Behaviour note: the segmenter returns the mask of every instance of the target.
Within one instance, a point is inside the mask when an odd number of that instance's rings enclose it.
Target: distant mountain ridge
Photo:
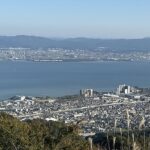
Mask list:
[[[132,51],[130,50],[137,51],[150,51],[150,38],[134,39],[102,39],[82,38],[75,38],[57,39],[34,36],[18,35],[16,36],[0,36],[0,48],[16,47],[31,48],[35,49],[40,48],[46,49],[47,48],[55,48],[74,49],[82,49],[93,50],[100,49],[118,51]]]

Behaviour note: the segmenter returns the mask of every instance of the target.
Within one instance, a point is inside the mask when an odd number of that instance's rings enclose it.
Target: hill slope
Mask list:
[[[57,122],[49,122],[42,120],[39,119],[25,122],[21,122],[17,119],[9,115],[2,113],[0,113],[0,150],[7,150],[5,149],[14,150],[88,150],[89,146],[87,141],[75,134],[73,129],[70,125],[70,127],[65,126],[63,123]]]
[[[33,120],[29,120],[25,122],[22,122],[15,118],[11,116],[4,113],[0,113],[0,150],[7,150],[5,149],[13,150],[97,150],[99,146],[102,150],[108,149],[112,150],[114,146],[114,141],[113,140],[114,136],[114,132],[108,132],[108,134],[104,133],[99,133],[92,137],[94,145],[92,149],[90,149],[89,140],[90,139],[86,140],[79,136],[78,137],[77,130],[77,126],[75,125],[66,126],[64,123],[50,121],[48,122],[44,120],[39,119]],[[134,144],[136,144],[137,150],[140,150],[145,144],[145,150],[149,150],[150,146],[150,139],[149,134],[150,136],[150,129],[145,129],[147,130],[140,130],[142,131],[136,130],[132,131],[132,129],[129,133],[129,136],[130,140],[128,145],[128,134],[126,130],[123,131],[121,136],[120,132],[116,132],[115,135],[116,140],[115,141],[115,145],[116,149],[121,149],[128,150],[129,147],[134,150],[133,145]],[[134,142],[133,139],[133,133],[134,135]],[[144,141],[145,138],[145,143]]]
[[[83,38],[77,38],[59,39],[53,39],[41,37],[31,36],[20,35],[18,36],[0,36],[0,48],[16,47],[33,48],[57,48],[76,49],[87,49],[92,50],[96,49],[103,48],[106,50],[111,50],[124,51],[133,50],[138,51],[140,50],[145,51],[150,50],[150,38],[136,39],[101,39]]]

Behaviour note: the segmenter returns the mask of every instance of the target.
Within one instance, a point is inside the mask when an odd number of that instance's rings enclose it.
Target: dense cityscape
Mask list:
[[[103,47],[101,47],[96,50],[76,49],[69,49],[57,48],[41,49],[19,48],[0,48],[0,60],[14,60],[33,61],[77,61],[150,61],[150,52],[146,51],[140,51],[122,52],[108,51]]]
[[[105,132],[108,130],[112,130],[115,123],[117,128],[127,128],[127,114],[129,115],[130,121],[130,129],[138,129],[140,124],[141,120],[144,119],[145,128],[150,128],[150,93],[149,89],[145,89],[124,85],[120,85],[115,92],[97,92],[92,89],[84,89],[80,91],[80,95],[74,95],[55,98],[45,97],[18,96],[15,96],[7,100],[0,101],[0,111],[5,112],[14,116],[18,118],[23,121],[25,120],[32,119],[40,118],[49,121],[48,120],[65,122],[67,124],[74,124],[79,123],[81,130],[79,134],[84,136],[93,135],[98,132]]]

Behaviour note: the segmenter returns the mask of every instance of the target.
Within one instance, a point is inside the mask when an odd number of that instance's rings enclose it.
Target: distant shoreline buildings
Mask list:
[[[38,61],[43,62],[47,61],[51,62],[55,61],[62,62],[62,61],[66,62],[70,62],[89,61],[150,61],[150,52],[135,51],[127,52],[129,53],[121,52],[114,52],[113,50],[108,51],[101,49],[103,50],[96,50],[78,49],[72,49],[56,48],[38,49],[40,48],[35,49],[27,48],[23,48],[19,47],[13,48],[9,47],[7,48],[0,48],[0,60],[8,60],[17,61],[21,60],[26,61]]]
[[[84,89],[80,90],[80,95],[84,97],[93,97],[93,89]]]
[[[126,94],[136,93],[140,91],[136,88],[128,85],[122,84],[124,85],[119,85],[119,87],[117,89],[116,93],[117,95]]]

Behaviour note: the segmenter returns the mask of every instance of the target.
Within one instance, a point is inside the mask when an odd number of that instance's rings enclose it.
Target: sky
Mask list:
[[[150,0],[0,0],[0,35],[32,35],[48,37],[58,37],[62,38],[73,37],[81,37],[104,38],[137,38],[150,37]]]

